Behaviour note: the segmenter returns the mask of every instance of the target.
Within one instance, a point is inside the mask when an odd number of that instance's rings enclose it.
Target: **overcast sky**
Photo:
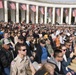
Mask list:
[[[76,2],[76,0],[39,0],[42,1],[47,1],[52,2],[50,1],[55,2],[59,2],[57,1],[62,2]]]

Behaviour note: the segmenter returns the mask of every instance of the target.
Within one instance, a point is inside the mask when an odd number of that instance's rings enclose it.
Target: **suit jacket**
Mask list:
[[[66,57],[67,61],[63,59],[62,64],[62,68],[65,74],[68,74],[66,73],[71,71],[70,70],[66,68],[70,63],[72,59],[71,58],[67,58]]]
[[[70,56],[71,51],[68,49],[67,49],[65,54],[68,59]]]
[[[29,44],[25,43],[27,50],[27,54],[30,58],[32,55],[32,49],[31,44],[27,45]]]

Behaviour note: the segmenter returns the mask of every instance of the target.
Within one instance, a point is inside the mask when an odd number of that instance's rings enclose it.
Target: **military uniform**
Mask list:
[[[24,59],[21,59],[18,55],[11,63],[11,68],[10,75],[32,75],[32,73],[30,67],[31,62],[29,58],[29,57],[26,56]]]

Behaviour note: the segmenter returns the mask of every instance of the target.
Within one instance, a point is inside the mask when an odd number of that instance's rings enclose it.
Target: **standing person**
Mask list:
[[[33,67],[31,62],[28,56],[26,55],[27,51],[26,46],[23,44],[19,44],[17,47],[18,53],[17,57],[11,62],[11,66],[10,75],[34,75],[35,72],[34,67]]]
[[[33,50],[31,44],[32,44],[31,41],[31,37],[29,36],[27,36],[25,44],[27,49],[27,54],[33,62],[34,58],[32,54]]]
[[[36,75],[54,75],[54,73],[55,65],[54,65],[50,63],[47,63],[43,64],[41,68],[34,74]]]
[[[40,64],[46,63],[47,62],[47,58],[49,55],[46,45],[46,43],[44,39],[43,39],[41,40],[40,41],[40,42],[37,47],[36,53],[35,60],[36,61]]]

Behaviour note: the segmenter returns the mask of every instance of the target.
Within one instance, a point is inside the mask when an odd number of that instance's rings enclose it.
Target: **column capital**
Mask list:
[[[27,6],[28,8],[29,4],[27,4]]]
[[[71,10],[73,7],[70,7]]]
[[[47,6],[44,7],[49,8]]]

